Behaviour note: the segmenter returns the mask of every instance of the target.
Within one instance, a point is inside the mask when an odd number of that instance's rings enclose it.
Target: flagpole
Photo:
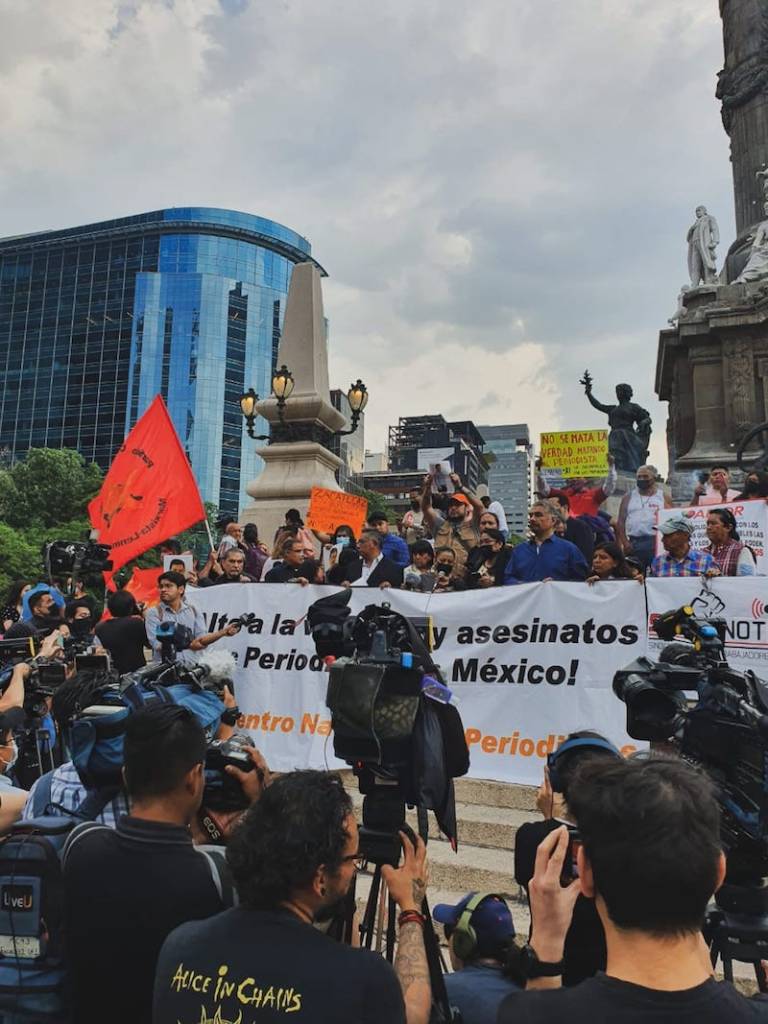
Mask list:
[[[213,537],[211,531],[210,524],[206,516],[205,522],[206,530],[208,535],[210,546],[211,552],[216,550],[214,543]]]

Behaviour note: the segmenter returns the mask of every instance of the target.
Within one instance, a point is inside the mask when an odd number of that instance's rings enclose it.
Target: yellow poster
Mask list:
[[[542,470],[560,470],[564,478],[589,477],[603,477],[607,474],[608,432],[606,429],[576,430],[541,433],[540,452]]]

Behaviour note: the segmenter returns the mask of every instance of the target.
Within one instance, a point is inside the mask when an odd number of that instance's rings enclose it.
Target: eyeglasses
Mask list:
[[[354,864],[355,870],[359,871],[364,869],[367,865],[368,861],[367,857],[358,852],[358,853],[347,855],[341,858],[342,863],[351,862]]]

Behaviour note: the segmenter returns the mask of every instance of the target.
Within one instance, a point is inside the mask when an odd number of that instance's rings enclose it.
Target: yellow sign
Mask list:
[[[608,451],[608,431],[603,428],[593,430],[577,430],[541,433],[540,453],[542,469],[560,470],[564,478],[593,477],[604,477],[608,469],[607,457]]]

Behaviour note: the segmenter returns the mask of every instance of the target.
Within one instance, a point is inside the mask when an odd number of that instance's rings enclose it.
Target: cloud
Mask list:
[[[588,365],[601,395],[610,396],[618,377],[627,378],[654,419],[653,455],[663,465],[665,410],[652,395],[657,335],[673,308],[685,271],[685,233],[701,201],[721,220],[721,257],[734,234],[728,146],[713,93],[723,47],[716,5],[694,0],[551,0],[486,0],[478,6],[455,0],[382,0],[375,5],[345,0],[282,0],[268,5],[245,0],[31,0],[27,5],[1,0],[0,87],[3,93],[0,195],[7,234],[88,222],[176,204],[232,207],[274,218],[305,234],[331,275],[324,287],[334,381],[364,377],[373,393],[367,413],[369,447],[379,449],[397,416],[424,411],[513,422],[528,418],[534,433],[547,428],[603,425],[603,417],[587,406],[576,381]]]

